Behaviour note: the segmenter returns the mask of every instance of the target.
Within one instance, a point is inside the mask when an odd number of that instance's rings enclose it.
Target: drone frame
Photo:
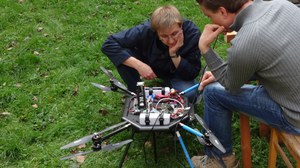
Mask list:
[[[80,155],[84,155],[93,152],[97,152],[103,150],[112,150],[126,145],[126,148],[120,161],[119,167],[122,167],[124,161],[134,136],[136,129],[132,129],[132,134],[130,139],[117,143],[104,146],[102,144],[104,141],[125,130],[132,127],[137,127],[135,123],[127,119],[123,115],[122,119],[126,121],[122,122],[109,127],[99,132],[84,137],[70,143],[60,148],[65,149],[87,143],[87,142],[92,141],[93,143],[92,150],[85,152],[80,152],[60,159],[63,160],[68,159]],[[214,146],[221,151],[225,152],[224,148],[213,134],[208,128],[204,122],[201,117],[195,114],[195,118],[200,124],[207,133],[201,134],[196,128],[192,133],[196,134],[200,144],[204,145],[208,147],[212,147]],[[110,88],[96,83],[92,83],[95,87],[99,88],[104,91],[118,91],[118,89],[130,95],[135,97],[137,95],[130,91],[120,82],[113,76],[111,72],[102,67],[99,68],[110,78],[110,84],[111,84]],[[180,143],[183,149],[190,167],[194,167],[193,166],[183,142],[182,138],[177,128],[177,124],[181,124],[179,119],[179,121],[172,125],[172,128],[175,128],[175,132],[180,141]],[[189,88],[184,91],[178,94],[183,95],[186,93],[199,87],[201,84],[197,84]],[[211,150],[213,157],[215,157],[221,166],[224,167],[224,162],[219,157],[214,154],[212,150]],[[156,148],[155,137],[154,139],[154,148],[155,162],[156,160]],[[157,126],[153,125],[151,130],[147,129],[145,130],[141,129],[141,131],[158,131],[152,129]],[[104,136],[102,135],[106,132],[112,130],[112,132]],[[202,79],[206,66],[204,67],[200,80]],[[183,128],[190,132],[185,124]],[[200,94],[200,102],[202,98],[202,94]],[[190,117],[188,114],[188,118]]]

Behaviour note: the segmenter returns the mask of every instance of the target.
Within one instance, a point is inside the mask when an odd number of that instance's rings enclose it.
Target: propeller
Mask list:
[[[99,132],[89,135],[74,141],[66,145],[61,147],[60,149],[65,149],[76,146],[83,144],[84,144],[90,141],[94,135],[97,135],[102,134],[108,131],[124,125],[128,123],[129,122],[125,121],[120,123],[107,128]]]
[[[100,69],[110,78],[110,80],[113,84],[114,85],[118,88],[119,88],[125,92],[126,92],[131,95],[136,95],[136,94],[128,90],[126,86],[116,79],[110,71],[101,66],[100,65]]]
[[[100,84],[95,83],[91,83],[92,85],[104,91],[111,91],[111,88],[104,86]]]
[[[76,156],[80,156],[88,154],[93,152],[95,151],[92,150],[84,152],[79,152],[75,154],[64,157],[59,160],[64,160],[76,157]]]
[[[112,73],[103,67],[101,65],[100,68],[110,79],[115,79]]]
[[[205,123],[201,117],[197,114],[195,114],[195,117],[196,119],[200,124],[206,131],[206,135],[208,136],[210,142],[217,148],[224,153],[227,151],[225,149],[218,139],[212,132]]]
[[[122,89],[127,90],[127,87],[117,80],[110,71],[101,66],[100,65],[100,69],[112,80],[115,85],[118,85],[116,86]]]
[[[100,148],[102,149],[98,150],[92,150],[84,152],[81,152],[71,155],[61,158],[60,160],[64,160],[69,159],[74,157],[79,156],[85,155],[90,153],[100,151],[100,150],[105,151],[111,151],[118,148],[122,147],[122,146],[130,143],[134,140],[131,139],[129,139],[127,140],[113,144],[106,145]]]

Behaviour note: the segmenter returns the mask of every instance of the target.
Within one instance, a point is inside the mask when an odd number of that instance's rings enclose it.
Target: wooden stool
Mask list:
[[[251,168],[252,166],[251,151],[252,153],[251,144],[250,128],[249,123],[249,117],[241,113],[240,114],[240,125],[241,143],[242,161],[242,167],[245,168]]]
[[[242,113],[240,113],[240,125],[241,143],[242,162],[242,167],[245,168],[251,168],[252,166],[252,160],[251,155],[252,151],[251,146],[251,137],[250,126],[250,122],[249,117],[245,115]],[[260,136],[265,137],[267,137],[269,134],[269,128],[266,124],[262,123],[259,123],[259,128]]]
[[[277,153],[278,152],[284,161],[287,167],[292,168],[293,168],[293,166],[291,162],[283,150],[282,147],[284,144],[288,151],[296,161],[296,168],[300,168],[300,135],[296,136],[297,135],[286,134],[288,133],[281,132],[273,128],[271,128],[271,134],[269,148],[269,154],[268,167],[270,168],[274,168],[276,167]]]

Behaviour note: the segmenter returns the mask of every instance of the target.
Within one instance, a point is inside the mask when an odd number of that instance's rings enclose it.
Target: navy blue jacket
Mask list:
[[[159,78],[172,78],[175,74],[183,80],[191,80],[195,79],[198,75],[201,68],[200,58],[201,56],[198,46],[198,43],[201,33],[197,26],[193,23],[191,21],[185,20],[182,26],[184,37],[184,45],[179,49],[177,53],[181,56],[181,61],[177,69],[175,67],[169,55],[169,50],[167,46],[161,42],[156,32],[150,28],[150,22],[148,19],[147,21],[134,27],[109,36],[103,44],[101,49],[104,54],[108,56],[112,63],[117,67],[123,62],[131,56],[133,56],[150,66]]]

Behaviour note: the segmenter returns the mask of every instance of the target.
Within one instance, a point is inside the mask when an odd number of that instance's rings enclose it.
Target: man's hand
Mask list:
[[[204,74],[200,84],[200,89],[198,90],[203,90],[205,86],[213,82],[215,82],[215,78],[211,72],[212,71],[206,71]]]
[[[141,77],[144,79],[150,80],[155,78],[157,77],[155,73],[153,72],[152,68],[148,65],[143,63],[142,65],[137,68],[137,70]]]
[[[183,46],[184,42],[183,32],[182,30],[178,33],[177,37],[177,41],[175,45],[171,47],[169,47],[169,52],[170,56],[176,55],[177,51]]]
[[[137,70],[141,77],[144,79],[150,80],[155,78],[157,77],[156,74],[155,74],[150,66],[146,64],[132,56],[130,57],[122,63],[125,65],[133,68]]]
[[[206,53],[209,49],[210,44],[217,38],[218,34],[222,33],[225,29],[223,26],[221,26],[214,24],[207,24],[204,28],[204,29],[200,37],[198,45],[199,45],[199,48],[202,54]]]

